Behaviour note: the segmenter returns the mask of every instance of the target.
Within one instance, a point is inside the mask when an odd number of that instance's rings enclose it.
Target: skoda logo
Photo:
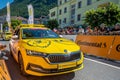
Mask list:
[[[71,53],[71,52],[65,49],[64,52],[67,53]]]
[[[65,48],[64,52],[67,53],[68,52]]]

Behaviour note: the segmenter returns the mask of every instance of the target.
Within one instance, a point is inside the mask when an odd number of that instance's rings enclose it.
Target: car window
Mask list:
[[[47,29],[23,29],[22,32],[22,37],[23,39],[34,38],[59,38],[59,35],[58,35],[51,30]]]

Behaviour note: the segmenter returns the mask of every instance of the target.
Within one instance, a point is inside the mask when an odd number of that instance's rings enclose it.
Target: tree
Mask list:
[[[11,22],[11,28],[14,30],[16,26],[20,25],[22,22],[21,20],[16,20],[12,19]],[[6,21],[3,25],[3,29],[5,30],[8,26],[8,23]]]
[[[17,28],[15,27],[19,25],[23,22],[20,20],[16,20],[12,19],[11,22],[11,26],[13,29]]]
[[[86,23],[94,27],[97,26],[98,26],[103,23],[104,23],[108,26],[111,26],[115,24],[120,21],[120,8],[118,7],[119,6],[113,3],[110,3],[104,7],[100,7],[95,10],[91,9],[93,10],[86,11],[85,16],[85,23]]]
[[[27,6],[28,4],[32,4],[34,8],[34,15],[36,18],[40,18],[38,17],[45,15],[46,17],[49,13],[49,11],[50,9],[55,7],[56,5],[57,7],[57,0],[12,0],[14,1],[11,5],[11,16],[21,16],[27,18],[28,18],[28,11]],[[6,8],[6,7],[0,10],[0,16],[5,15],[7,13],[6,10],[7,12]]]
[[[51,19],[53,20],[49,20],[47,24],[47,26],[51,29],[58,28],[59,25],[57,20],[55,19]]]

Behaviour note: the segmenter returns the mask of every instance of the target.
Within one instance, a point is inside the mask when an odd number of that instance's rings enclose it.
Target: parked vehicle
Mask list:
[[[83,54],[80,50],[79,46],[76,45],[73,41],[62,38],[58,35],[48,28],[47,28],[43,25],[31,25],[25,24],[27,25],[21,25],[13,32],[15,32],[10,41],[9,45],[11,54],[12,54],[14,58],[19,64],[21,72],[24,75],[28,74],[32,75],[41,76],[55,75],[67,73],[73,72],[79,70],[83,68]]]
[[[2,35],[2,39],[5,40],[10,40],[12,36],[12,33],[10,32],[4,32]]]

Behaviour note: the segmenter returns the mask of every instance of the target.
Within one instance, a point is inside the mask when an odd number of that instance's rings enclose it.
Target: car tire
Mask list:
[[[23,59],[21,54],[20,52],[18,57],[19,63],[20,71],[22,75],[27,76],[27,74],[25,72],[23,61]]]

